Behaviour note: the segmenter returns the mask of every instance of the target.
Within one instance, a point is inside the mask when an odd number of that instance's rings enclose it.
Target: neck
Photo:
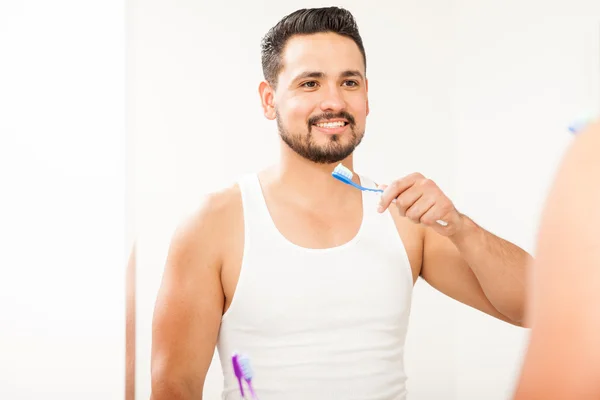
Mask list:
[[[359,191],[343,183],[332,177],[332,172],[339,162],[331,164],[318,164],[308,160],[300,156],[292,150],[283,142],[282,147],[280,162],[275,169],[275,179],[283,190],[289,195],[294,197],[300,199],[307,204],[329,204],[334,206],[347,202],[349,194],[354,193],[358,195]],[[353,157],[352,154],[340,162],[353,172]],[[359,183],[359,180],[355,173],[353,177],[354,182]]]

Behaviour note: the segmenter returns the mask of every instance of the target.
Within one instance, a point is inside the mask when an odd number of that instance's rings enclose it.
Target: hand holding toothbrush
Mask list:
[[[419,173],[414,173],[394,181],[389,185],[378,185],[383,191],[379,204],[378,212],[383,212],[394,202],[400,214],[414,222],[430,227],[443,236],[451,236],[455,234],[463,227],[463,216],[457,211],[452,202],[432,180],[428,179]]]

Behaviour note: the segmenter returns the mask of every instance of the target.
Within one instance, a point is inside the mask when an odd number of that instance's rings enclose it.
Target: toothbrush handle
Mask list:
[[[247,382],[251,395],[252,400],[258,400],[258,398],[255,392],[251,383],[252,382]]]
[[[246,398],[245,395],[243,386],[243,382],[241,378],[238,377],[238,381],[240,393],[242,398],[244,399]]]
[[[381,189],[365,188],[364,189],[364,190],[369,191],[380,193],[383,193],[383,190]],[[395,203],[396,201],[395,197],[393,200],[392,198],[392,203]]]

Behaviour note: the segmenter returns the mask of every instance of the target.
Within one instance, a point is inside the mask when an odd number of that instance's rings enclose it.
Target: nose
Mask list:
[[[323,90],[324,96],[321,102],[320,106],[322,111],[337,112],[344,110],[346,108],[346,104],[340,87],[337,85],[329,85],[326,90]]]

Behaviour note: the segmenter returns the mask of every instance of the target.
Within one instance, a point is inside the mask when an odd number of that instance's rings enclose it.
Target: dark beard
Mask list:
[[[345,112],[341,112],[336,114],[328,113],[315,117],[310,118],[308,122],[308,134],[292,134],[283,127],[279,114],[277,113],[276,117],[279,134],[283,141],[295,152],[302,157],[315,163],[322,164],[331,164],[340,162],[349,156],[360,143],[364,135],[364,132],[357,133],[355,127],[355,120],[351,115]],[[348,122],[350,126],[350,141],[344,145],[340,141],[340,135],[331,135],[329,142],[325,145],[319,145],[314,142],[312,135],[312,129],[314,124],[321,120],[335,118],[345,118]]]

